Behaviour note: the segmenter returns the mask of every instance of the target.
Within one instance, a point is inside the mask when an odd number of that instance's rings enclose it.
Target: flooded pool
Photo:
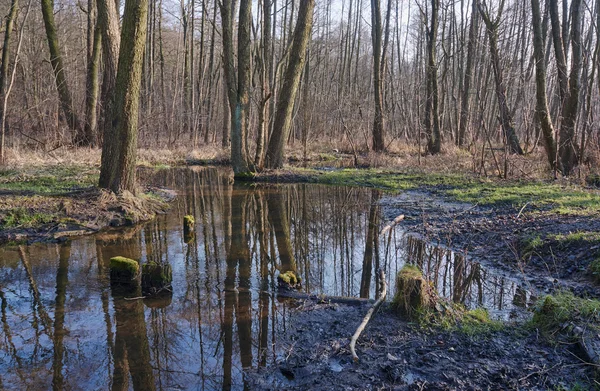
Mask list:
[[[276,334],[286,330],[292,303],[277,297],[277,276],[280,271],[295,270],[303,282],[303,290],[310,293],[373,298],[377,288],[375,269],[382,267],[390,280],[406,262],[417,264],[424,270],[442,295],[470,307],[484,306],[496,317],[508,318],[513,312],[528,305],[533,297],[519,282],[486,269],[462,255],[405,233],[401,224],[380,236],[385,223],[378,202],[382,194],[375,190],[306,184],[272,186],[232,183],[225,170],[206,168],[162,170],[156,173],[142,172],[145,181],[178,190],[179,195],[169,213],[143,225],[77,238],[64,243],[0,248],[0,389],[112,389],[125,390],[244,389],[244,369],[269,365],[286,353],[277,349]],[[126,256],[145,264],[151,262],[172,267],[172,292],[165,292],[158,298],[142,298],[141,291],[125,292],[110,283],[108,265],[113,256]],[[185,236],[181,222],[187,214],[195,215],[195,236]]]

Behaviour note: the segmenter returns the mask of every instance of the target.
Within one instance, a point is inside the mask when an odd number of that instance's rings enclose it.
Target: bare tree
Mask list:
[[[490,55],[495,78],[496,92],[499,109],[499,118],[508,148],[511,153],[522,155],[523,151],[520,144],[514,128],[511,112],[508,107],[506,95],[506,89],[498,46],[498,30],[505,4],[505,0],[500,0],[496,17],[492,20],[484,0],[477,0],[479,11],[486,26],[488,35]]]

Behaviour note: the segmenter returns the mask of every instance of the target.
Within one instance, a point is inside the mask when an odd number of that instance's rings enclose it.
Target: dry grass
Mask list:
[[[471,174],[484,177],[505,177],[512,179],[538,180],[554,178],[554,173],[549,169],[543,148],[539,147],[526,156],[510,155],[506,156],[500,145],[482,150],[482,146],[473,146],[469,149],[460,149],[453,144],[443,144],[441,153],[433,156],[423,156],[423,150],[414,143],[394,139],[388,146],[388,152],[384,154],[376,153],[366,150],[357,150],[358,164],[362,167],[395,169],[404,172],[451,174]],[[62,147],[51,152],[15,148],[7,150],[8,163],[6,168],[15,169],[56,165],[81,165],[99,167],[101,155],[100,149]],[[225,164],[229,162],[230,151],[217,145],[208,145],[193,149],[179,147],[172,149],[138,149],[138,165],[151,167],[184,165],[187,161],[199,164]],[[299,143],[287,147],[287,156],[291,165],[305,165],[313,167],[330,167],[341,168],[354,167],[354,152],[351,144],[346,141],[331,142],[325,141],[311,143],[307,149],[305,163],[303,146]],[[599,174],[600,151],[590,151],[583,166],[578,167],[568,182],[584,184],[587,176]]]

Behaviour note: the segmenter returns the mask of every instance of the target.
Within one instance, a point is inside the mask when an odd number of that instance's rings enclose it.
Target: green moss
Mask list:
[[[122,256],[118,256],[110,259],[110,269],[111,279],[118,280],[124,282],[134,279],[137,275],[139,271],[139,263],[136,261]]]
[[[187,226],[193,226],[195,223],[195,219],[193,215],[185,215],[183,219],[184,221],[184,225]]]
[[[300,282],[300,278],[296,276],[296,274],[292,271],[287,271],[279,274],[278,279],[282,282],[290,286],[294,286],[298,284]]]
[[[530,325],[549,335],[562,331],[567,322],[585,323],[591,325],[596,324],[600,319],[600,300],[581,298],[576,296],[572,293],[567,291],[561,291],[553,295],[548,295],[538,301]]]

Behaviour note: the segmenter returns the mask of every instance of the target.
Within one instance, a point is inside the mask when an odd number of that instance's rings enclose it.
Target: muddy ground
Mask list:
[[[593,368],[585,364],[577,357],[578,351],[575,345],[550,345],[535,332],[517,325],[507,325],[500,330],[472,336],[456,331],[446,331],[420,327],[400,319],[389,307],[383,308],[371,321],[357,343],[358,363],[353,362],[348,348],[349,340],[369,306],[352,306],[306,302],[299,305],[287,329],[279,337],[281,352],[278,365],[249,372],[246,377],[249,389],[258,390],[561,390],[569,390],[579,385],[586,389],[594,389]]]
[[[423,328],[398,317],[388,305],[374,317],[359,340],[357,351],[361,361],[353,363],[348,347],[349,340],[368,309],[368,305],[352,306],[337,304],[319,304],[305,300],[299,303],[288,328],[278,338],[281,354],[277,365],[249,372],[247,378],[249,389],[266,390],[519,390],[584,390],[599,389],[594,365],[586,363],[585,354],[576,343],[550,341],[525,323],[506,323],[497,330],[490,330],[478,335],[468,335],[456,329],[448,330],[432,327]],[[600,289],[588,272],[589,263],[600,256],[599,243],[595,241],[577,241],[564,244],[552,239],[553,235],[585,231],[600,231],[599,216],[572,216],[516,210],[510,207],[493,208],[455,202],[430,191],[410,191],[397,195],[387,195],[381,200],[383,216],[390,221],[400,214],[406,215],[402,225],[406,233],[420,236],[466,254],[470,258],[524,281],[538,294],[554,292],[558,289],[568,289],[581,296],[600,297]],[[543,238],[543,245],[528,253],[525,248],[529,239],[536,236]]]
[[[581,296],[600,297],[600,287],[587,268],[593,260],[600,258],[600,236],[590,240],[578,240],[562,242],[555,239],[556,235],[567,235],[579,232],[600,233],[600,215],[567,215],[537,210],[531,206],[522,211],[509,207],[487,207],[455,202],[433,192],[409,191],[397,196],[386,196],[381,200],[384,217],[390,220],[403,213],[406,217],[402,224],[406,230],[423,236],[426,240],[436,242],[463,253],[484,265],[500,269],[523,280],[537,293],[550,293],[558,289],[568,289]],[[541,245],[533,249],[528,249],[528,243],[535,237],[541,238]]]

